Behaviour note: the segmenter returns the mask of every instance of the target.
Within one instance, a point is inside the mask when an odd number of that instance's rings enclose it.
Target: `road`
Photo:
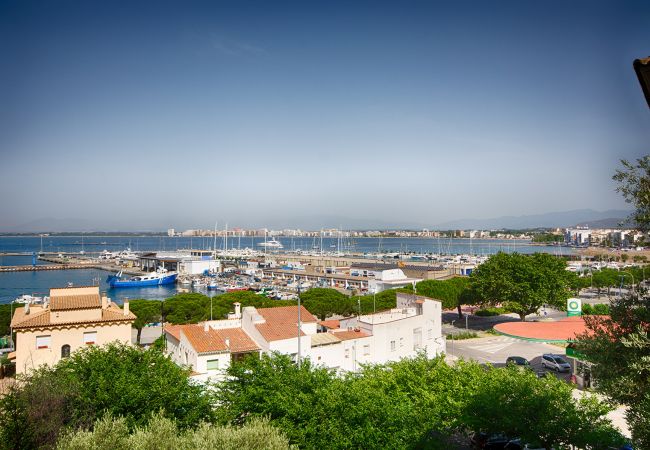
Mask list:
[[[548,344],[521,340],[514,338],[502,336],[494,336],[462,340],[453,340],[448,335],[447,342],[447,350],[450,356],[467,360],[473,360],[485,364],[491,364],[497,367],[505,366],[505,361],[508,356],[520,356],[529,360],[533,369],[540,372],[548,371],[542,367],[541,356],[546,353],[550,353],[560,355],[564,355],[564,348]],[[562,379],[568,381],[570,374],[566,373],[555,374]],[[552,370],[547,372],[555,373]]]

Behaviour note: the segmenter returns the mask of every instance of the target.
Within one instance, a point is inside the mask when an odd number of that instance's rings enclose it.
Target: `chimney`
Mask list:
[[[101,308],[103,309],[107,309],[108,305],[108,299],[104,294],[101,298]]]
[[[241,304],[238,302],[234,302],[236,303],[233,303],[235,310],[235,317],[236,319],[240,319],[241,317]]]
[[[209,331],[210,327],[209,328],[209,324],[206,320],[204,323],[204,331],[207,332]]]
[[[129,306],[129,301],[127,298],[124,302],[123,307],[123,313],[126,317],[127,314],[128,316],[130,311]]]
[[[230,349],[230,340],[229,338],[225,338],[225,344],[227,349]]]
[[[24,310],[24,314],[26,315],[30,314],[30,305],[29,300],[26,304],[25,302]]]

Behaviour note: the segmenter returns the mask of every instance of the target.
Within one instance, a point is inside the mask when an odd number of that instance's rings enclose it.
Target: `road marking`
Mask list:
[[[508,342],[504,343],[496,343],[473,346],[468,347],[474,350],[478,350],[486,353],[493,354],[506,348],[512,345],[513,342]]]

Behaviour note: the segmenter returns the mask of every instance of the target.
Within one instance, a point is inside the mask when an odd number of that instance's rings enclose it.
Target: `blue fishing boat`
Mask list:
[[[127,279],[122,279],[122,270],[115,275],[112,275],[107,278],[107,282],[111,288],[141,287],[165,285],[175,283],[178,274],[174,272],[169,272],[165,269],[158,269],[157,271],[144,275],[137,276]]]

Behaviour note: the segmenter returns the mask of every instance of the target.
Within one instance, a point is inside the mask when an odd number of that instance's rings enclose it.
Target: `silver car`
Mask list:
[[[570,372],[571,368],[570,364],[564,359],[562,357],[551,354],[543,354],[542,357],[542,364],[544,368],[552,369],[558,372]]]

